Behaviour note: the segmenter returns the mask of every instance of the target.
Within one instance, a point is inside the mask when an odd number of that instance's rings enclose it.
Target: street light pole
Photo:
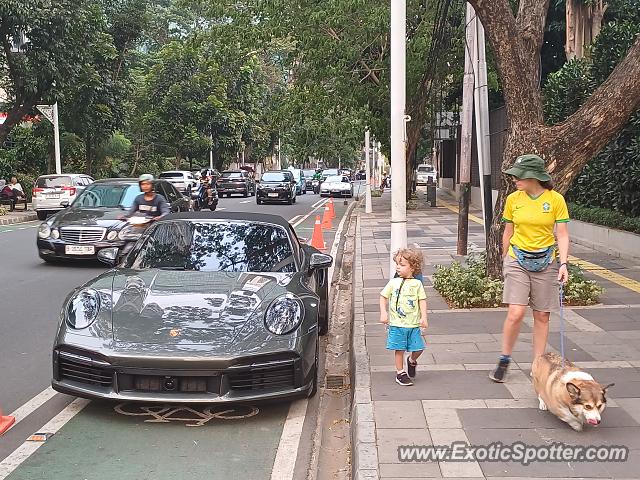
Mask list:
[[[406,140],[405,136],[406,120],[405,116],[406,96],[406,0],[390,0],[391,16],[391,46],[390,50],[391,60],[391,113],[390,117],[391,125],[391,169],[392,175],[391,198],[391,242],[390,273],[392,277],[394,269],[393,253],[407,245],[406,216]]]
[[[212,131],[210,134],[210,141],[209,160],[209,169],[212,170],[213,170],[213,142]]]
[[[365,202],[365,213],[372,213],[371,183],[371,170],[370,147],[370,132],[368,128],[365,131],[365,139],[364,143],[365,153],[365,161],[366,179]]]
[[[55,161],[56,169],[56,174],[62,174],[61,163],[60,143],[59,132],[58,109],[58,103],[55,102],[53,106],[53,112],[54,142]]]

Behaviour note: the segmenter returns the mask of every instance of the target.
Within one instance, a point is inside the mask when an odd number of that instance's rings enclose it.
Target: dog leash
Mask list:
[[[560,314],[560,351],[562,359],[562,369],[565,365],[565,359],[564,336],[564,325],[563,302],[563,282],[560,282],[559,287]]]

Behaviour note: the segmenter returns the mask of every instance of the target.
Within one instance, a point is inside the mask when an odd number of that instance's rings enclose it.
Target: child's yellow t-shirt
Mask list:
[[[381,292],[380,295],[389,300],[389,325],[394,326],[408,328],[412,328],[419,327],[421,315],[419,304],[419,300],[426,300],[426,294],[422,282],[414,278],[405,279],[397,277],[390,280]]]

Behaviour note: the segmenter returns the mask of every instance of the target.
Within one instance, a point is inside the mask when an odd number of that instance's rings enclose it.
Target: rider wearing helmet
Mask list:
[[[138,180],[140,188],[143,192],[135,198],[132,206],[127,214],[124,218],[128,218],[139,212],[150,220],[156,220],[170,213],[169,205],[167,199],[162,195],[154,192],[154,188],[153,183],[154,179],[153,175],[147,174],[142,174]]]

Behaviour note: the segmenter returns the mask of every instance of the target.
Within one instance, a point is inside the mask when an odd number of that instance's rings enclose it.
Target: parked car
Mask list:
[[[326,169],[322,171],[320,183],[324,182],[329,176],[336,176],[340,175],[340,174],[338,169]]]
[[[321,185],[320,191],[320,195],[324,196],[353,197],[353,184],[347,176],[341,175],[328,177]]]
[[[296,195],[306,194],[307,189],[306,184],[306,179],[303,170],[299,169],[292,168],[288,169],[293,173],[294,178],[296,182]]]
[[[437,174],[435,169],[432,165],[426,164],[421,164],[417,166],[416,175],[416,185],[424,185],[428,184],[430,180],[435,184],[437,179]]]
[[[193,174],[189,171],[165,171],[167,172],[162,172],[159,176],[160,179],[166,180],[175,186],[177,190],[181,192],[186,194],[190,194],[192,187],[196,185],[197,181]]]
[[[264,173],[261,178],[257,186],[256,201],[258,205],[268,202],[284,202],[291,204],[296,202],[296,191],[297,183],[291,171],[287,170],[272,170]]]
[[[141,193],[137,179],[105,179],[91,184],[79,195],[72,205],[52,216],[39,227],[37,234],[37,247],[40,258],[47,262],[63,259],[95,259],[101,249],[114,247],[122,249],[127,242],[134,241],[138,238],[130,231],[128,223],[119,219],[133,204],[134,199]],[[155,180],[154,185],[155,191],[163,195],[168,201],[172,212],[189,211],[190,199],[184,196],[171,184],[165,180]]]
[[[256,185],[254,180],[248,172],[243,170],[228,170],[222,172],[216,183],[217,190],[220,196],[225,196],[229,197],[233,194],[241,194],[245,197],[255,195],[256,191]]]
[[[78,194],[82,192],[84,188],[94,182],[93,178],[84,174],[55,174],[51,175],[43,175],[37,178],[32,191],[32,207],[35,211],[39,220],[45,220],[49,214],[54,213],[63,209],[74,201]]]
[[[100,259],[114,268],[73,290],[64,302],[54,342],[52,360],[52,386],[57,391],[81,397],[123,401],[214,403],[286,399],[313,395],[317,392],[319,339],[328,329],[328,269],[332,263],[332,257],[300,242],[290,224],[280,216],[252,213],[199,212],[170,215],[150,227],[122,263],[116,265],[117,250],[111,249],[100,251]]]

